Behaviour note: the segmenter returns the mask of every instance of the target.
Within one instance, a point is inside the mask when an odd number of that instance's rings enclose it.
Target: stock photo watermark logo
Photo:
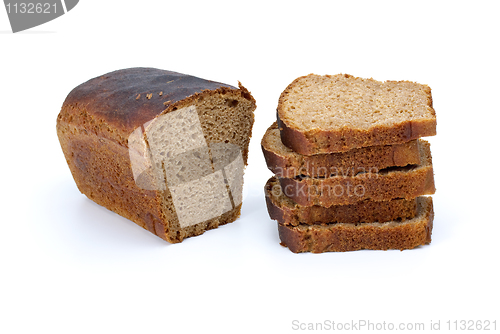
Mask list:
[[[328,168],[324,167],[316,168],[314,165],[310,166],[307,164],[299,168],[291,167],[275,167],[272,169],[280,181],[280,185],[276,185],[271,191],[275,197],[279,197],[283,195],[297,201],[314,198],[334,199],[334,201],[340,201],[355,198],[364,198],[367,192],[366,186],[373,188],[373,184],[381,177],[380,170],[376,167],[352,167],[346,168],[333,166]]]
[[[279,197],[283,195],[290,198],[295,199],[298,197],[325,196],[341,198],[348,197],[346,198],[355,197],[362,198],[366,193],[366,187],[362,184],[354,184],[348,181],[344,183],[331,185],[326,184],[305,186],[305,185],[286,184],[277,185],[272,188],[271,191],[274,197]]]
[[[134,180],[137,187],[147,190],[162,191],[167,191],[173,203],[181,227],[187,227],[220,216],[242,204],[244,164],[240,146],[229,143],[207,143],[195,106],[190,106],[167,113],[156,118],[135,129],[128,139],[129,153]]]
[[[74,8],[78,4],[79,0],[54,0],[50,1],[42,0],[37,1],[15,0],[4,0],[5,9],[6,9],[13,34],[14,33],[26,30],[40,25],[55,19],[65,14]]]

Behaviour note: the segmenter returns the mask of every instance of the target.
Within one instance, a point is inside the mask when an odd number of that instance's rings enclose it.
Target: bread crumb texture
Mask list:
[[[278,108],[280,118],[289,125],[299,130],[304,131],[314,128],[326,130],[333,130],[345,127],[360,129],[366,129],[379,125],[390,125],[410,120],[415,120],[435,117],[431,97],[430,88],[426,85],[405,81],[392,81],[380,82],[373,79],[364,79],[345,74],[333,75],[319,75],[311,74],[295,80],[283,93],[280,99]]]

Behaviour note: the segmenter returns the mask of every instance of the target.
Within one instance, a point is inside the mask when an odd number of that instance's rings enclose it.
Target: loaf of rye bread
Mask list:
[[[300,154],[309,155],[321,153],[342,152],[361,147],[399,144],[421,137],[436,135],[436,118],[432,103],[431,90],[428,86],[406,81],[391,81],[381,82],[371,79],[364,79],[345,74],[323,76],[311,74],[296,79],[283,91],[279,99],[277,110],[277,118],[283,144]]]
[[[248,157],[248,147],[254,120],[255,101],[248,90],[240,84],[239,88],[179,73],[151,68],[132,68],[116,71],[91,79],[72,90],[67,97],[57,118],[57,132],[63,152],[79,190],[93,201],[125,217],[167,241],[175,243],[233,221],[240,215],[243,169]]]
[[[326,206],[352,204],[362,200],[384,201],[399,198],[411,199],[420,196],[433,194],[435,190],[432,161],[429,143],[420,139],[419,146],[421,164],[417,165],[411,165],[404,167],[391,167],[375,173],[370,172],[358,174],[354,176],[337,176],[321,178],[315,178],[298,176],[294,178],[279,178],[280,184],[285,195],[301,205],[308,206],[315,205]]]
[[[375,146],[365,147],[344,152],[319,154],[308,156],[295,152],[282,143],[277,123],[269,127],[261,141],[261,145],[268,168],[275,174],[280,177],[292,178],[299,175],[303,175],[311,177],[342,176],[353,176],[362,172],[376,172],[385,168],[397,166],[418,165],[420,162],[420,157],[418,145],[418,140],[414,140],[400,144]]]
[[[349,205],[336,205],[328,207],[318,206],[303,206],[296,203],[291,199],[284,195],[278,180],[275,176],[267,181],[265,188],[265,192],[267,208],[271,219],[277,220],[280,224],[296,226],[300,224],[310,225],[315,224],[338,223],[351,223],[355,224],[359,223],[382,222],[411,219],[417,214],[417,199],[404,199],[400,198],[386,201],[377,201],[365,200]]]
[[[288,247],[293,253],[306,252],[318,253],[329,252],[340,252],[360,250],[364,249],[377,250],[400,249],[398,250],[412,249],[418,246],[430,243],[434,217],[432,197],[417,197],[417,213],[414,218],[402,221],[380,222],[372,222],[356,224],[350,223],[339,223],[317,224],[312,225],[302,224],[295,226],[278,223],[278,229],[281,245]]]

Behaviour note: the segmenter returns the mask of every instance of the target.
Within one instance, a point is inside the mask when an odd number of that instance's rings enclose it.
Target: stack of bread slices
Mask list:
[[[312,74],[295,79],[281,94],[277,110],[277,121],[266,132],[261,143],[268,168],[275,174],[265,185],[267,207],[271,218],[277,220],[281,244],[294,252],[311,252],[318,253],[334,251],[409,249],[430,243],[434,216],[431,196],[435,191],[430,144],[419,137],[436,135],[436,118],[432,103],[431,91],[429,86],[406,81],[390,81],[382,82],[345,75],[323,76]]]

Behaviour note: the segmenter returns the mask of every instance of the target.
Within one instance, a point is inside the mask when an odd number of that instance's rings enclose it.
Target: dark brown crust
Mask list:
[[[367,130],[344,128],[339,131],[337,130],[327,131],[315,129],[305,132],[292,128],[282,120],[281,114],[284,112],[281,107],[286,96],[301,79],[308,76],[303,76],[296,79],[281,93],[278,104],[277,111],[277,119],[283,144],[295,151],[304,155],[310,155],[322,153],[342,152],[361,147],[398,144],[423,137],[436,135],[436,123],[435,112],[432,105],[431,89],[427,85],[426,90],[428,98],[427,104],[435,118],[409,121],[400,123],[393,126],[374,126]],[[349,74],[344,76],[351,77]]]
[[[151,68],[130,68],[115,71],[92,79],[78,86],[71,91],[65,100],[58,118],[58,122],[65,122],[81,126],[87,130],[105,138],[116,141],[121,145],[127,146],[128,136],[138,127],[160,115],[183,107],[192,103],[202,96],[215,95],[219,94],[243,97],[255,105],[255,100],[247,89],[239,83],[239,88],[228,85],[175,72]],[[243,152],[245,165],[247,162],[247,152]]]
[[[155,222],[163,220],[160,208],[161,201],[157,192],[138,188],[135,183],[129,163],[128,149],[108,139],[100,138],[92,133],[87,133],[82,129],[70,124],[60,122],[57,127],[60,143],[70,169],[79,190],[93,201],[135,222],[140,226],[155,234]]]
[[[402,222],[372,223],[362,224],[345,224],[339,223],[319,225],[304,225],[294,226],[278,224],[278,230],[281,243],[295,253],[306,252],[318,253],[329,252],[340,252],[360,250],[364,249],[377,250],[400,249],[398,250],[412,249],[421,245],[430,244],[434,215],[431,197],[419,197],[418,202],[418,208],[419,214],[413,219]]]
[[[311,225],[316,224],[339,223],[364,223],[379,222],[381,223],[390,221],[411,219],[417,214],[417,199],[397,199],[386,201],[361,201],[356,204],[332,206],[328,208],[320,206],[301,206],[282,195],[278,180],[274,176],[267,181],[265,188],[266,203],[270,217],[283,225],[290,225],[297,226],[301,224]]]
[[[391,145],[373,146],[356,149],[340,153],[330,153],[307,156],[294,152],[287,151],[279,152],[275,151],[268,142],[269,137],[273,131],[277,131],[277,125],[275,122],[266,132],[261,142],[261,145],[268,168],[279,177],[283,177],[292,178],[299,175],[303,175],[311,177],[321,177],[337,175],[352,176],[359,172],[376,171],[389,167],[397,166],[416,165],[420,164],[420,158],[418,144],[418,140],[415,140],[400,144]]]
[[[305,206],[318,205],[328,207],[334,205],[341,205],[352,204],[362,200],[382,201],[397,198],[411,199],[420,196],[433,194],[435,190],[430,144],[422,140],[420,146],[422,164],[414,167],[410,166],[380,171],[379,173],[367,173],[350,177],[339,176],[323,178],[311,178],[307,177],[301,178],[280,178],[280,184],[285,194],[299,204]]]
[[[139,126],[149,121],[166,109],[165,102],[171,105],[203,90],[215,90],[224,88],[231,89],[237,89],[234,87],[174,72],[148,68],[132,68],[114,71],[92,79],[78,86],[71,91],[64,102],[63,107],[84,108],[95,118],[104,121],[115,128],[124,131],[126,136]],[[152,98],[148,98],[148,94],[152,94]]]
[[[202,234],[206,230],[234,221],[240,214],[241,205],[217,218],[181,229],[173,224],[173,220],[169,212],[162,210],[164,203],[164,192],[144,190],[136,186],[131,168],[128,147],[128,137],[132,131],[161,114],[167,113],[190,103],[199,97],[220,94],[245,99],[255,106],[255,101],[246,88],[239,84],[239,88],[178,73],[150,68],[134,68],[112,72],[90,80],[72,90],[66,99],[57,118],[57,133],[65,157],[79,190],[95,202],[131,220],[137,224],[171,243],[181,242],[186,237]],[[246,165],[248,154],[248,145],[241,150]]]

